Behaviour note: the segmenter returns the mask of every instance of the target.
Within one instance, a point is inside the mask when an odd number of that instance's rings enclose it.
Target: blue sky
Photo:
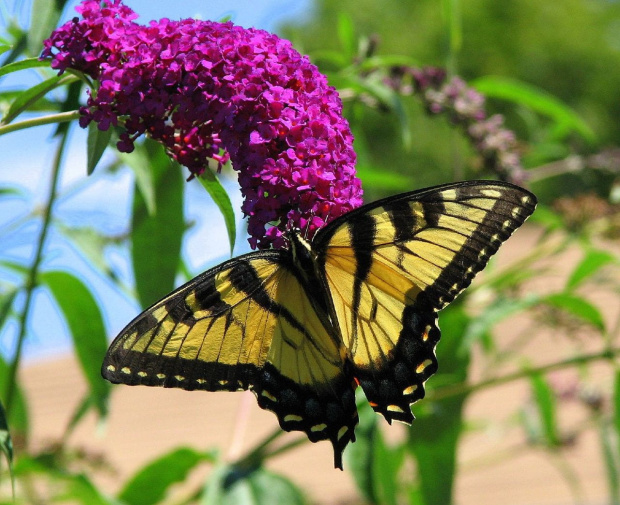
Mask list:
[[[25,219],[44,204],[49,185],[50,168],[56,145],[51,137],[53,127],[37,127],[0,136],[0,187],[18,187],[24,196],[0,200],[0,258],[11,258],[27,263],[31,261],[34,241],[39,231],[34,221]],[[76,127],[65,157],[56,212],[62,222],[75,226],[91,226],[108,234],[119,234],[127,230],[132,188],[132,174],[125,170],[113,175],[98,173],[85,180],[86,155],[85,132]],[[125,0],[127,4],[139,14],[141,22],[164,17],[175,19],[191,17],[217,20],[228,16],[237,24],[274,31],[281,21],[308,16],[310,0],[247,1],[201,0],[185,0],[178,2],[154,2],[150,0]],[[67,269],[78,275],[87,283],[103,307],[108,336],[113,337],[140,310],[130,297],[121,293],[95,272],[84,257],[60,233],[52,233],[48,241],[43,269]],[[187,235],[184,245],[184,257],[191,271],[196,273],[229,257],[228,241],[223,221],[217,210],[208,200],[202,188],[189,184],[186,202],[186,218],[197,223]],[[27,360],[66,354],[71,344],[63,320],[45,293],[39,293],[35,300],[25,351]],[[20,26],[27,26],[30,13],[30,3],[17,0],[0,0],[0,34],[4,34],[9,19],[17,20]],[[35,73],[18,72],[0,81],[0,90],[17,89],[36,83]],[[11,355],[18,325],[13,321],[0,334],[0,353]],[[120,251],[111,251],[106,258],[121,272],[128,276],[128,257]],[[235,210],[240,208],[241,200],[235,180],[223,181],[231,196]],[[236,255],[248,251],[239,212]],[[61,22],[70,19],[74,14],[73,7],[79,2],[72,2]],[[1,270],[0,282],[17,281]]]

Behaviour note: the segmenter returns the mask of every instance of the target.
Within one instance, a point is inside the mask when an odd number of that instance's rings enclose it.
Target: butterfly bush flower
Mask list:
[[[362,204],[361,183],[355,175],[355,154],[352,147],[353,138],[348,123],[342,116],[342,104],[336,91],[306,56],[300,55],[289,42],[262,30],[247,29],[231,24],[188,19],[177,21],[164,19],[144,25],[133,22],[138,16],[119,0],[86,0],[76,8],[81,15],[57,29],[46,42],[42,57],[52,58],[52,67],[62,72],[69,69],[81,71],[97,81],[99,86],[82,109],[81,127],[95,121],[101,130],[120,125],[122,132],[117,146],[120,151],[131,152],[138,137],[145,134],[162,143],[173,158],[188,168],[193,176],[205,172],[210,159],[218,161],[218,171],[229,159],[237,172],[244,200],[242,209],[247,218],[252,248],[282,247],[285,243],[284,233],[291,225],[307,232],[309,237],[330,220]]]

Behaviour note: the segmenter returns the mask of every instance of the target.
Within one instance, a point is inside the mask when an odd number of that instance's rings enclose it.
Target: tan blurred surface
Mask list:
[[[460,468],[456,485],[456,502],[461,505],[555,505],[575,503],[577,497],[583,504],[601,504],[606,501],[607,491],[599,438],[592,429],[578,438],[574,446],[563,451],[564,460],[527,447],[523,431],[515,427],[514,414],[529,396],[527,382],[519,381],[484,390],[471,396],[466,405],[467,423],[486,428],[463,436],[458,456]],[[115,388],[108,421],[104,427],[97,426],[93,415],[80,425],[70,441],[73,445],[104,454],[118,474],[101,476],[99,482],[110,492],[115,492],[120,483],[146,462],[179,445],[187,445],[199,449],[219,448],[223,455],[230,454],[233,438],[242,451],[251,447],[277,427],[275,415],[258,409],[252,393],[209,393],[120,386]],[[31,420],[34,444],[40,446],[62,436],[69,417],[81,400],[85,387],[80,371],[72,357],[33,364],[22,370],[22,379],[31,407]],[[334,469],[331,444],[324,442],[316,444],[305,444],[270,461],[269,468],[291,477],[316,502],[322,504],[360,503],[351,475]],[[521,351],[531,364],[546,364],[570,357],[575,347],[565,337],[544,329],[536,340]],[[533,290],[545,291],[564,284],[566,270],[579,260],[580,252],[570,249],[558,264],[550,265],[553,274],[531,284]],[[499,262],[503,264],[526,253],[538,237],[535,228],[526,228],[505,246]],[[514,339],[521,331],[531,331],[535,323],[520,317],[501,324],[496,333],[500,347]],[[602,290],[588,294],[599,306],[607,308],[606,319],[610,323],[618,317],[619,301]],[[584,410],[570,404],[562,413],[561,422],[566,432],[577,426]],[[609,388],[611,367],[601,362],[590,379],[592,387]],[[584,350],[597,351],[601,346],[587,330],[578,330],[576,336]],[[485,360],[477,355],[470,375],[472,383],[485,377]],[[576,379],[576,371],[553,372],[550,379],[564,385]],[[515,369],[514,363],[492,373],[502,375]],[[579,496],[575,496],[569,483],[578,483]],[[281,440],[293,440],[299,435],[285,434]],[[575,475],[566,479],[566,464]],[[406,428],[398,426],[387,429],[396,432]]]

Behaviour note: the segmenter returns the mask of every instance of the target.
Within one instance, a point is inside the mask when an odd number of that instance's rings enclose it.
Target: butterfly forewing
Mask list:
[[[353,366],[353,373],[362,386],[370,403],[390,421],[394,419],[409,422],[413,419],[408,405],[424,395],[423,383],[437,368],[434,349],[440,335],[435,313],[445,306],[467,286],[501,244],[533,212],[536,200],[529,192],[510,184],[491,182],[473,182],[447,185],[397,196],[363,207],[336,220],[317,234],[314,244],[331,296],[336,320]]]

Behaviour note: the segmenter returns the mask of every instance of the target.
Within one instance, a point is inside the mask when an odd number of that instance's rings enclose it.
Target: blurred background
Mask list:
[[[0,1],[0,268],[0,391],[9,430],[0,423],[0,444],[7,457],[12,451],[3,434],[11,433],[16,503],[155,503],[486,504],[620,504],[620,314],[618,274],[620,210],[620,3],[608,0],[566,0],[559,5],[523,0],[348,1],[184,2],[176,4],[126,0],[142,22],[163,17],[223,20],[276,32],[313,61],[340,92],[353,132],[366,203],[394,193],[457,180],[501,177],[527,186],[541,201],[533,218],[511,238],[471,288],[439,316],[443,336],[437,351],[441,370],[427,383],[428,398],[413,407],[417,418],[412,427],[387,426],[360,397],[359,440],[345,451],[345,472],[332,469],[332,449],[328,443],[311,444],[300,434],[279,435],[276,417],[259,409],[251,393],[208,393],[108,386],[99,377],[99,367],[108,342],[150,301],[231,255],[230,234],[236,237],[233,256],[249,251],[235,172],[226,168],[219,178],[230,198],[236,232],[197,181],[182,182],[190,173],[173,166],[154,145],[146,143],[130,155],[119,155],[112,141],[94,168],[87,132],[76,125],[36,122],[85,100],[85,90],[59,85],[32,89],[56,75],[51,69],[10,66],[39,54],[43,38],[74,15],[76,2]],[[1,462],[0,503],[11,502],[12,488],[7,461]]]

